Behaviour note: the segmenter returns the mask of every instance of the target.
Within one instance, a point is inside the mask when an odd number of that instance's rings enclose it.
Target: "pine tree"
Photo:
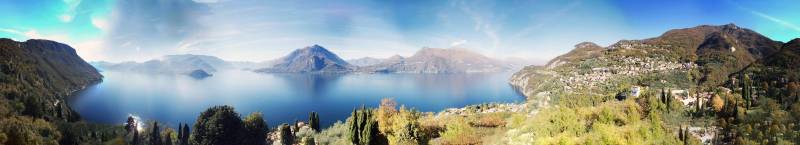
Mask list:
[[[127,132],[127,133],[132,134],[131,137],[132,135],[131,139],[130,144],[134,145],[138,145],[140,142],[140,140],[137,128],[138,128],[135,118],[132,117],[134,116],[129,116],[127,120],[125,128]]]
[[[136,127],[136,125],[135,118],[134,118],[131,116],[130,115],[127,119],[126,125],[125,128],[127,132],[135,131]]]
[[[139,131],[138,131],[135,129],[139,126],[136,126],[136,119],[132,116],[128,116],[128,120],[126,124],[125,122],[125,131],[129,132],[127,133],[132,133],[131,141],[130,144],[134,145],[138,145],[139,143]]]

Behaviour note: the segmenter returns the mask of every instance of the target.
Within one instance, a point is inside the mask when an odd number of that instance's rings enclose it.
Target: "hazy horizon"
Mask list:
[[[295,49],[316,44],[322,45],[346,60],[364,57],[385,58],[396,54],[407,56],[424,47],[440,48],[461,47],[498,59],[517,57],[541,63],[570,50],[576,43],[591,42],[606,46],[623,39],[641,39],[655,37],[670,29],[693,27],[699,25],[718,25],[734,23],[738,26],[751,29],[777,41],[786,41],[800,34],[800,17],[793,16],[791,12],[800,9],[799,5],[789,5],[790,1],[690,1],[678,3],[664,2],[618,1],[428,1],[414,3],[360,0],[332,2],[328,1],[186,0],[165,1],[159,0],[71,0],[43,2],[39,1],[0,1],[0,16],[5,17],[0,22],[0,37],[23,41],[27,39],[48,39],[66,43],[76,48],[80,56],[89,61],[108,61],[112,62],[133,61],[141,62],[166,55],[191,54],[216,56],[228,61],[265,61],[279,58]]]

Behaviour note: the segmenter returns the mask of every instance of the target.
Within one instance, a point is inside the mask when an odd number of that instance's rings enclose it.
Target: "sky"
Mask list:
[[[496,58],[521,58],[540,63],[567,52],[580,42],[592,42],[605,46],[624,39],[641,39],[655,37],[670,29],[692,27],[705,24],[718,25],[731,23],[754,30],[774,40],[785,42],[800,36],[800,2],[791,0],[783,1],[768,0],[750,1],[722,0],[667,0],[663,1],[645,0],[394,0],[348,0],[338,1],[316,0],[0,0],[0,37],[23,41],[29,39],[49,39],[68,44],[76,49],[79,55],[88,61],[143,61],[170,54],[195,54],[210,55],[233,61],[263,61],[278,58],[297,48],[318,44],[346,59],[365,57],[388,57],[396,54],[407,56],[424,47],[445,48],[457,47],[466,48]]]

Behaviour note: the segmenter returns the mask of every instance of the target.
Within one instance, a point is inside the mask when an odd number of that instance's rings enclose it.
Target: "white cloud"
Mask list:
[[[83,59],[88,60],[105,60],[106,58],[102,53],[103,49],[105,45],[103,40],[101,39],[94,39],[85,41],[77,43],[73,45],[71,45]]]
[[[473,20],[475,24],[474,29],[481,32],[487,37],[491,40],[491,48],[492,50],[496,50],[500,45],[501,41],[499,36],[497,33],[498,30],[490,23],[485,19],[487,19],[483,14],[489,12],[477,12],[474,10],[464,2],[462,0],[461,2],[459,8]]]
[[[64,2],[67,6],[67,10],[62,14],[58,16],[61,21],[65,23],[71,22],[74,18],[75,12],[76,7],[81,3],[81,0],[63,0]]]
[[[800,26],[798,26],[789,22],[763,13],[756,11],[751,10],[750,13],[778,24],[795,31],[800,32]]]
[[[767,20],[778,24],[784,27],[791,29],[791,30],[800,32],[800,26],[796,25],[792,23],[776,17],[774,17],[765,13],[760,12],[749,8],[744,6],[737,3],[731,3],[733,4],[740,9]]]
[[[462,45],[468,42],[468,41],[463,39],[461,40],[455,41],[450,44],[451,47],[454,47]]]
[[[23,35],[29,39],[44,39],[57,41],[61,42],[65,42],[69,40],[69,38],[67,35],[55,34],[42,34],[35,30],[30,30],[23,33]]]
[[[108,32],[110,30],[110,26],[107,19],[106,18],[92,17],[91,20],[91,24],[92,22],[93,26],[99,29],[104,32]]]
[[[0,32],[1,31],[8,33],[11,33],[17,35],[21,35],[24,33],[22,32],[17,30],[11,29],[0,28]]]

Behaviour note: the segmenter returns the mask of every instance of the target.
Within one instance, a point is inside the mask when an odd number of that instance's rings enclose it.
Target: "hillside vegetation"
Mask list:
[[[486,144],[495,145],[518,144],[633,144],[637,145],[690,144],[800,144],[800,70],[800,38],[786,43],[771,40],[751,30],[729,24],[718,26],[700,26],[691,28],[671,30],[658,37],[641,40],[622,40],[605,48],[589,42],[577,44],[575,49],[554,59],[544,66],[529,66],[514,74],[509,82],[529,98],[526,103],[480,104],[434,112],[420,112],[389,99],[382,100],[377,108],[354,108],[349,118],[340,121],[327,128],[319,128],[319,114],[310,111],[307,120],[270,126],[264,122],[270,117],[255,113],[243,117],[231,106],[215,106],[199,114],[193,126],[181,123],[174,129],[153,121],[142,121],[130,116],[124,126],[108,126],[83,123],[61,113],[52,114],[54,107],[43,107],[60,99],[49,94],[26,94],[24,90],[55,94],[69,92],[100,77],[93,70],[73,69],[63,72],[48,69],[49,59],[59,58],[27,56],[23,60],[16,57],[27,55],[23,52],[41,55],[39,51],[27,52],[29,44],[16,42],[4,44],[3,51],[15,52],[2,61],[3,97],[0,106],[0,144],[90,144],[181,145],[249,144],[304,145],[413,145],[428,144],[461,145]],[[90,71],[77,74],[71,71]],[[70,64],[80,68],[84,64]],[[58,83],[42,83],[38,81],[50,81]],[[62,86],[41,86],[53,84]],[[50,110],[40,111],[39,107]]]

